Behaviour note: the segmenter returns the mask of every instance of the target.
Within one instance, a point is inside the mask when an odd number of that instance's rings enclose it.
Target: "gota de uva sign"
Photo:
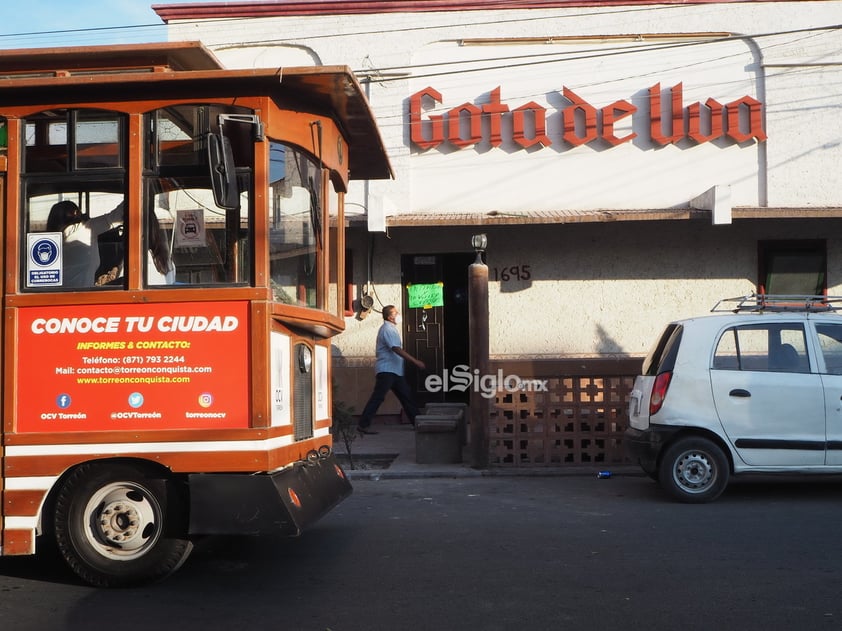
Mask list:
[[[466,102],[451,108],[440,114],[425,114],[428,107],[444,104],[444,95],[433,87],[426,87],[409,98],[410,136],[412,144],[423,151],[446,145],[460,149],[485,141],[495,148],[508,139],[523,149],[559,145],[576,146],[600,143],[611,147],[630,142],[639,136],[638,131],[617,131],[618,123],[630,118],[634,129],[646,131],[652,144],[662,146],[687,141],[700,144],[722,139],[733,143],[762,142],[767,138],[763,125],[763,103],[747,95],[724,104],[713,98],[684,105],[683,86],[681,82],[663,90],[659,82],[648,88],[648,107],[639,107],[624,98],[605,105],[592,104],[566,86],[562,89],[563,99],[569,104],[559,111],[530,101],[513,108],[502,101],[500,85],[489,92],[489,100],[483,104]],[[552,114],[560,114],[561,127],[552,134],[548,122]],[[504,138],[503,129],[511,129],[511,138]],[[504,117],[510,119],[510,125],[503,126]]]

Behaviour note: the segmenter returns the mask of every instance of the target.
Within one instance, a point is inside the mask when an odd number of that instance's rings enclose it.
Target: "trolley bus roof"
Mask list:
[[[298,106],[307,111],[333,117],[341,127],[351,147],[349,169],[351,179],[389,179],[394,175],[372,112],[362,89],[352,71],[347,66],[308,66],[302,67],[226,70],[212,52],[199,42],[168,42],[136,45],[0,50],[0,101],[6,106],[17,106],[91,101],[92,89],[98,87],[111,89],[113,102],[137,99],[148,99],[150,94],[164,98],[198,98],[220,96],[220,86],[228,86],[240,93],[268,96],[285,105]]]

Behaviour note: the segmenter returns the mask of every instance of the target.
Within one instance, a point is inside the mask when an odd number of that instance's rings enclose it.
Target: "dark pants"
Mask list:
[[[409,385],[404,377],[393,373],[383,372],[377,373],[374,389],[359,419],[359,426],[363,428],[369,427],[374,416],[390,390],[395,394],[408,417],[414,426],[418,411],[412,399]]]

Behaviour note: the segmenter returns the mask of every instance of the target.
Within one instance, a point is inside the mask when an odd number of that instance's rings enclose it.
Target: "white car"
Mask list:
[[[732,475],[747,473],[842,473],[842,317],[833,309],[842,299],[819,296],[774,296],[754,295],[720,301],[711,315],[669,323],[643,363],[642,374],[636,378],[629,402],[629,425],[623,441],[628,454],[673,497],[681,501],[698,503],[714,500],[724,491]]]

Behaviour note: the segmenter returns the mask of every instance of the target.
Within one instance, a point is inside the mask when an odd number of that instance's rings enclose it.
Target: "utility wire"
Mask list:
[[[656,42],[648,45],[633,46],[628,45],[583,49],[562,53],[557,51],[545,53],[531,53],[527,55],[511,55],[503,57],[493,57],[461,60],[448,62],[436,62],[403,66],[359,69],[353,72],[362,75],[371,75],[376,76],[376,72],[387,73],[434,67],[438,68],[442,67],[490,62],[505,61],[504,65],[463,68],[455,72],[446,70],[422,74],[411,74],[413,79],[513,68],[529,65],[576,61],[620,55],[633,54],[720,43],[748,39],[755,40],[764,38],[824,31],[837,31],[842,29],[842,25],[823,26],[755,34],[736,34],[714,38],[706,38],[682,42],[660,43]],[[385,76],[375,78],[380,83],[403,80],[411,77],[403,76]],[[509,63],[519,59],[530,60],[522,63]]]
[[[253,17],[231,17],[188,22],[162,23],[105,27],[96,27],[76,29],[69,29],[0,34],[0,38],[39,35],[60,35],[90,33],[99,31],[128,30],[154,27],[159,28],[175,25],[179,26],[198,23],[210,25],[257,19]],[[554,19],[579,18],[600,15],[599,16],[631,13],[645,11],[658,11],[682,8],[682,5],[650,5],[646,6],[581,13],[574,15],[559,15]],[[467,28],[539,21],[547,21],[546,14],[540,16],[517,18],[502,20],[476,21],[458,25]],[[323,35],[307,36],[308,40],[383,34],[383,28],[375,31],[358,31],[346,33],[332,31]],[[416,26],[392,29],[388,29],[389,33],[412,32],[445,28],[451,28],[455,25],[449,22],[439,25],[433,25],[420,27]],[[299,41],[300,38],[272,38],[272,42],[288,42]],[[548,7],[538,11],[548,11],[562,9],[564,7]],[[294,18],[302,16],[277,16],[288,18]],[[275,28],[267,26],[270,31]]]
[[[842,24],[829,25],[752,34],[734,34],[722,37],[668,43],[656,42],[634,45],[632,41],[625,45],[584,48],[562,52],[557,51],[426,63],[398,66],[371,67],[355,70],[356,74],[382,84],[392,82],[517,68],[522,67],[606,58],[619,55],[637,54],[689,47],[716,44],[744,39],[755,40],[765,38],[838,31],[842,28]],[[13,34],[0,34],[0,44],[4,38],[18,37],[74,35],[134,31],[151,28],[159,29],[168,28],[168,24],[146,24],[142,25],[35,31]],[[554,16],[556,20],[633,13],[644,11],[652,12],[687,8],[686,4],[670,5],[650,5],[613,10]],[[325,38],[354,37],[385,33],[416,32],[420,30],[453,29],[454,24],[449,24],[344,33],[333,32],[322,35],[308,36],[302,39],[307,41]],[[545,12],[540,16],[487,21],[479,20],[455,26],[466,29],[471,28],[548,20]],[[250,20],[255,18],[222,18],[201,21],[202,24],[229,23],[233,21]],[[303,41],[299,38],[274,38],[261,43],[286,43]],[[437,68],[437,71],[417,74],[411,71]],[[260,45],[261,41],[249,41],[249,45]],[[640,33],[644,39],[647,33]]]

